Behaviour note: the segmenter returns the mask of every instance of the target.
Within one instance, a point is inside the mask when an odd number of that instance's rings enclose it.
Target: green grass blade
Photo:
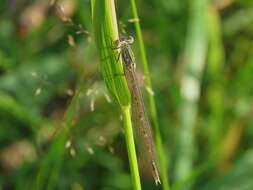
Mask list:
[[[118,31],[116,18],[115,11],[113,14],[113,7],[109,6],[114,4],[110,1],[108,2],[100,1],[95,2],[94,19],[94,23],[95,35],[98,49],[99,56],[100,54],[101,70],[102,74],[107,87],[110,93],[119,104],[123,106],[127,106],[130,105],[130,95],[125,78],[122,76],[123,70],[121,60],[118,60],[119,53],[112,49],[113,43],[118,37]]]
[[[225,63],[224,54],[224,49],[222,41],[221,26],[220,20],[218,11],[210,5],[208,13],[208,21],[209,45],[208,60],[207,75],[209,83],[207,90],[208,102],[209,107],[210,111],[209,123],[208,128],[210,129],[209,142],[209,157],[218,156],[220,151],[222,136],[222,132],[224,129],[224,97],[225,93],[224,91],[225,87],[224,68],[224,61]]]
[[[123,118],[124,128],[128,154],[129,161],[131,172],[133,187],[133,189],[137,190],[141,190],[141,186],[135,147],[134,141],[134,137],[132,129],[132,125],[130,107],[130,93],[126,82],[125,77],[120,75],[123,74],[123,70],[122,66],[121,59],[117,59],[119,53],[112,49],[113,42],[118,38],[118,30],[115,9],[114,1],[112,0],[109,1],[105,0],[92,2],[95,4],[93,5],[94,9],[92,12],[94,13],[94,28],[98,51],[100,56],[101,70],[102,74],[108,90],[114,99],[119,105],[121,109]]]
[[[133,184],[133,188],[136,190],[141,190],[140,176],[139,175],[138,167],[136,153],[134,141],[131,121],[131,115],[128,107],[122,107],[122,112],[124,120],[124,124],[125,138],[126,141],[128,154],[130,166],[132,177]]]

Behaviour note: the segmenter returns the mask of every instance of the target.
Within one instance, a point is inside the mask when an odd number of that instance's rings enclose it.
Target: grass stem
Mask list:
[[[135,190],[141,190],[140,175],[139,175],[137,158],[136,153],[134,141],[134,136],[132,128],[132,124],[130,108],[131,101],[130,98],[130,93],[126,82],[125,77],[121,76],[117,77],[111,77],[123,72],[121,59],[117,59],[119,53],[111,48],[112,44],[118,37],[118,31],[114,0],[103,0],[101,1],[95,1],[93,13],[94,15],[94,25],[96,40],[101,62],[101,71],[109,92],[120,107],[123,117],[124,128],[130,168],[132,178],[133,188]]]

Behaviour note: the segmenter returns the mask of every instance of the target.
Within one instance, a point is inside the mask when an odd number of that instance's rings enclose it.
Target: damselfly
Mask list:
[[[118,40],[116,40],[115,45],[115,49],[119,49],[123,64],[124,74],[126,78],[129,89],[131,93],[132,109],[133,110],[132,117],[134,116],[136,120],[137,124],[136,128],[138,128],[139,134],[142,139],[144,145],[144,149],[146,154],[149,165],[152,171],[153,176],[156,184],[161,183],[160,180],[158,169],[156,162],[154,143],[153,139],[150,125],[149,121],[145,112],[143,100],[140,88],[138,82],[136,74],[136,65],[133,53],[130,46],[134,41],[133,37],[123,37]]]

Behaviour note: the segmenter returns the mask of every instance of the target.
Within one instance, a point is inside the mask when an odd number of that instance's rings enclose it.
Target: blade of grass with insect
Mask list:
[[[138,83],[136,71],[136,65],[134,55],[130,47],[130,46],[134,41],[133,37],[123,37],[116,41],[116,48],[120,50],[120,54],[123,62],[124,72],[131,94],[132,113],[132,117],[135,118],[137,131],[138,131],[144,145],[144,149],[145,155],[148,161],[149,168],[152,172],[156,185],[161,184],[160,177],[159,178],[158,164],[157,166],[155,151],[153,138],[148,118],[147,118],[144,105],[140,88]]]
[[[122,62],[121,64],[117,61],[117,57],[118,53],[111,48],[112,44],[118,37],[117,19],[116,18],[115,5],[113,0],[107,1],[108,0],[97,1],[93,0],[91,5],[94,27],[95,37],[100,58],[101,62],[101,71],[108,90],[114,99],[119,105],[122,112],[124,129],[130,167],[133,185],[133,189],[137,190],[141,189],[140,177],[138,169],[137,159],[134,141],[134,137],[132,129],[132,125],[130,107],[130,95],[125,78],[120,76],[118,77],[112,77],[123,73]]]
[[[165,190],[169,190],[170,189],[169,182],[169,178],[167,170],[168,166],[165,154],[159,127],[157,112],[155,100],[153,94],[149,93],[148,94],[148,101],[150,110],[151,120],[151,125],[152,125],[154,129],[155,139],[160,166],[161,176],[163,189]],[[142,35],[141,28],[139,21],[139,17],[138,14],[135,0],[130,0],[132,13],[133,17],[136,34],[141,56],[141,63],[143,67],[146,85],[152,92],[153,90],[152,83],[149,70],[147,57],[145,49],[145,47]]]

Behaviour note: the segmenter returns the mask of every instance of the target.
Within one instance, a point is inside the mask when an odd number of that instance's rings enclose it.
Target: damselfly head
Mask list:
[[[121,48],[133,43],[134,42],[134,38],[132,36],[128,36],[126,37],[121,37],[117,40],[115,41],[116,47],[117,48]]]

